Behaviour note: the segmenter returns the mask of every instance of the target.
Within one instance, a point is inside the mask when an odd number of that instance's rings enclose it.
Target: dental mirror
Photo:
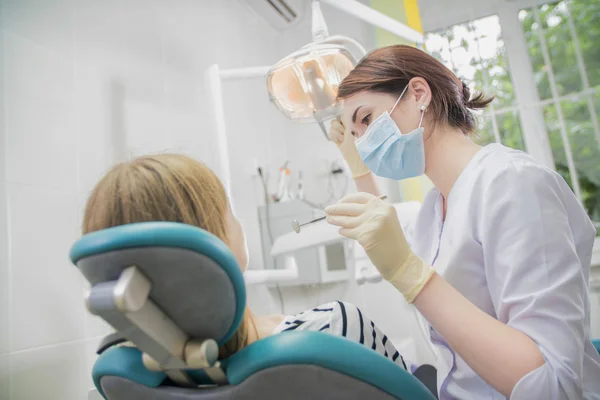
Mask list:
[[[295,219],[292,221],[292,225],[293,229],[296,233],[300,233],[301,229],[301,227],[309,224],[317,222],[323,220],[327,218],[328,217],[324,216],[312,220],[305,223],[301,224]]]

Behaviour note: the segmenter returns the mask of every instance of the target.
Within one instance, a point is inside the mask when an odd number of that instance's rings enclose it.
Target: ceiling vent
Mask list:
[[[306,7],[308,2],[301,0],[246,0],[245,4],[263,19],[273,27],[278,30],[283,30],[291,27],[299,22],[305,14]]]

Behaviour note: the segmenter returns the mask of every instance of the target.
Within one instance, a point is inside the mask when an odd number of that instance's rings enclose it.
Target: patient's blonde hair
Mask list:
[[[212,233],[228,244],[226,216],[229,203],[223,185],[213,171],[203,164],[187,156],[175,154],[163,154],[136,158],[132,161],[116,165],[97,183],[87,202],[84,215],[82,229],[83,234],[125,224],[155,221],[166,221],[183,223],[199,227]],[[220,348],[220,358],[229,356],[247,345],[249,319],[246,311],[243,320],[234,336]]]

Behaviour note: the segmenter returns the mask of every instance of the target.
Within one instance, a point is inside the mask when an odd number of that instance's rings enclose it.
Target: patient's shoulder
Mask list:
[[[406,369],[406,364],[395,347],[383,332],[357,307],[351,303],[340,301],[336,301],[321,305],[298,314],[286,316],[279,326],[274,330],[273,334],[287,331],[302,330],[320,331],[347,338],[374,350]]]
[[[305,311],[297,314],[287,315],[274,331],[273,333],[278,333],[287,331],[298,330],[325,331],[329,330],[332,316],[336,311],[336,303],[332,302]]]
[[[357,306],[348,302],[338,301],[333,304],[334,311],[332,312],[331,325],[329,332],[333,334],[346,337],[357,342],[364,343],[365,331],[364,327],[368,327],[371,322]]]
[[[274,333],[296,330],[306,330],[327,332],[335,335],[349,337],[354,340],[360,340],[356,327],[361,326],[365,323],[371,323],[363,315],[359,308],[350,303],[341,301],[336,301],[323,304],[319,306],[294,315],[287,315],[275,330]]]

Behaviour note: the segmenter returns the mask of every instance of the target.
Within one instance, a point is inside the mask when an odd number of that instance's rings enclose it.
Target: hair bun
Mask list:
[[[476,110],[483,109],[489,105],[493,100],[494,96],[487,97],[481,92],[476,91],[473,96],[467,84],[461,79],[462,89],[463,105],[467,108],[472,110]]]
[[[471,92],[467,84],[462,80],[460,80],[460,81],[462,85],[462,91],[463,103],[468,106],[470,102],[471,96]]]

